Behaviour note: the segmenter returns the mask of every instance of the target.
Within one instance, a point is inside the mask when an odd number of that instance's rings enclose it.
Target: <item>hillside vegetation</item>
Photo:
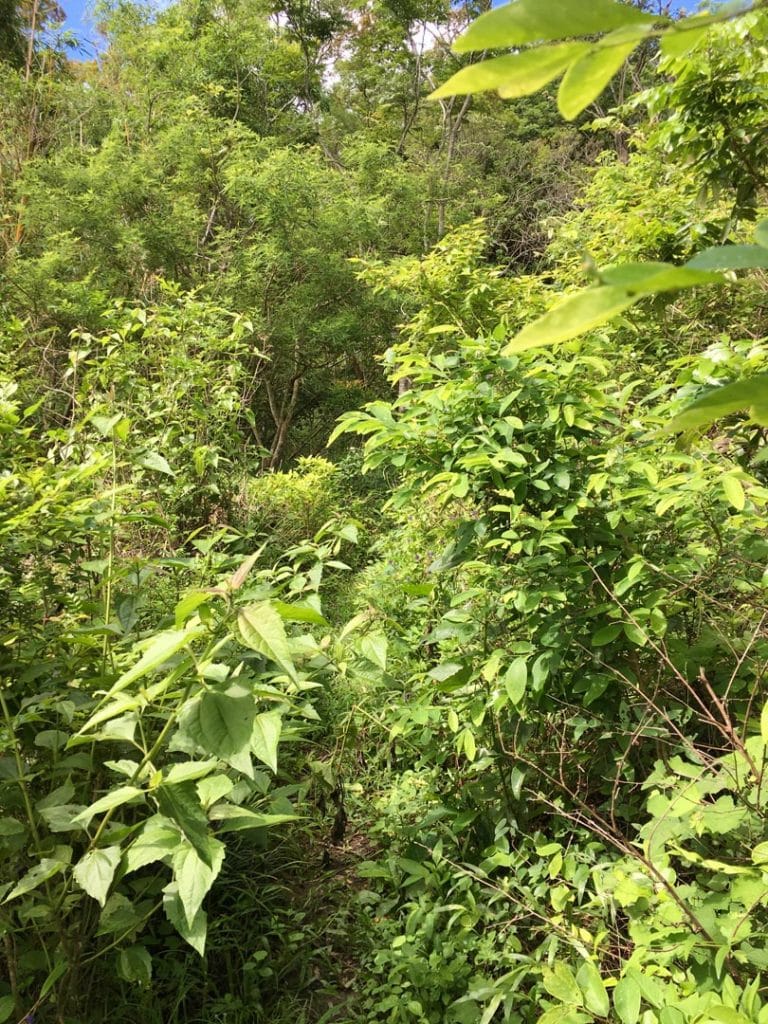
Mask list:
[[[85,61],[50,0],[0,2],[0,1024],[768,1024],[768,6],[729,4],[684,18],[616,0],[516,0],[499,7],[430,0],[176,0],[159,12],[129,0],[98,3],[99,58]]]

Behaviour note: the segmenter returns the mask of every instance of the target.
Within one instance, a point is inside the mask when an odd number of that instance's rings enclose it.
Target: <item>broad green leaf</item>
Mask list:
[[[685,18],[663,34],[660,41],[661,52],[665,57],[674,58],[683,57],[693,49],[709,30],[709,25],[696,27],[692,25],[693,18]]]
[[[161,454],[155,451],[150,451],[143,454],[139,459],[139,465],[145,468],[171,476],[175,475],[168,462]]]
[[[306,602],[302,603],[290,604],[280,601],[273,601],[273,607],[283,619],[289,621],[306,622],[317,625],[326,627],[330,624],[319,611]]]
[[[183,844],[173,856],[172,864],[179,897],[183,906],[188,927],[192,927],[205,897],[219,873],[224,860],[225,847],[223,843],[209,835],[207,842],[207,854],[205,859],[201,858],[195,848],[189,844]]]
[[[734,508],[739,511],[744,509],[746,502],[746,498],[743,486],[738,478],[733,475],[725,475],[722,480],[722,485],[725,496],[729,504]]]
[[[621,634],[623,627],[623,623],[612,623],[602,627],[593,634],[591,640],[593,647],[602,647],[612,642]]]
[[[635,295],[630,295],[623,286],[593,288],[569,296],[541,318],[526,326],[502,351],[505,356],[571,339],[603,323],[634,305],[640,298]]]
[[[755,232],[755,240],[759,246],[768,248],[768,220],[762,220],[756,225]]]
[[[279,740],[282,728],[282,717],[276,710],[255,715],[251,739],[251,750],[256,758],[271,768],[273,772],[277,773],[277,753]]]
[[[549,994],[563,1003],[574,1005],[583,1005],[582,993],[570,968],[561,961],[556,961],[552,969],[544,968],[542,980],[544,987]]]
[[[124,980],[131,983],[137,983],[141,986],[150,986],[152,974],[152,961],[148,950],[142,944],[135,944],[120,951],[118,959],[118,974]]]
[[[768,249],[760,245],[735,244],[724,246],[714,246],[700,252],[685,265],[692,268],[716,271],[721,271],[745,269],[760,269],[768,267]]]
[[[140,833],[125,852],[125,875],[137,870],[149,864],[162,860],[172,855],[182,841],[179,830],[171,820],[161,815],[154,815],[145,822]]]
[[[206,814],[201,806],[194,781],[174,785],[160,785],[156,792],[160,812],[176,824],[203,861],[208,864],[211,835]]]
[[[653,294],[723,281],[722,275],[685,267],[675,267],[665,264],[631,264],[606,269],[600,273],[605,285],[571,294],[542,317],[525,327],[504,349],[504,355],[510,355],[531,349],[572,339],[609,320],[638,302],[642,298]]]
[[[613,993],[613,1002],[616,1013],[622,1024],[636,1024],[640,1014],[641,998],[641,992],[637,981],[630,976],[626,976],[617,983]]]
[[[461,744],[468,761],[474,761],[476,754],[476,743],[474,735],[470,729],[465,729],[461,735]]]
[[[489,59],[463,68],[431,94],[430,99],[438,99],[446,96],[471,94],[495,89],[505,98],[517,98],[533,94],[563,72],[575,60],[590,49],[587,43],[569,42]]]
[[[240,831],[255,828],[267,828],[299,820],[299,815],[261,813],[255,812],[243,807],[228,803],[220,803],[212,807],[209,813],[210,819],[219,823],[219,832]]]
[[[213,596],[210,592],[198,591],[192,591],[184,596],[177,604],[174,611],[175,626],[177,630],[181,630],[184,624],[196,610],[204,604],[210,602]]]
[[[95,713],[69,742],[68,747],[84,742],[90,742],[96,737],[92,735],[82,736],[97,726],[107,722],[111,722],[113,727],[118,726],[110,738],[132,740],[138,719],[130,714],[142,705],[141,698],[131,695],[121,694],[107,705]],[[118,725],[111,720],[124,716],[121,720],[124,727],[122,734]]]
[[[566,72],[558,90],[558,107],[561,114],[566,120],[572,120],[601,94],[610,81],[639,43],[639,38],[623,44],[596,48],[589,52],[572,63]]]
[[[15,1010],[16,1000],[13,995],[7,995],[0,998],[0,1024],[3,1024],[10,1019]]]
[[[95,815],[104,813],[118,807],[143,797],[145,792],[136,786],[122,786],[109,792],[72,819],[73,824],[83,824],[86,828]]]
[[[761,739],[768,745],[768,703],[766,703],[762,710],[760,727],[761,735]]]
[[[71,858],[71,847],[56,847],[53,856],[43,858],[27,872],[23,876],[3,901],[5,903],[31,892],[63,870],[68,864]]]
[[[617,3],[611,0],[548,0],[515,0],[513,2],[486,12],[474,21],[453,46],[456,53],[512,46],[606,33],[626,25],[639,24],[653,24],[655,19],[630,5]]]
[[[289,649],[284,625],[280,615],[268,601],[241,608],[238,614],[238,626],[241,638],[245,646],[264,656],[276,664],[294,679],[295,670]]]
[[[759,423],[768,424],[768,373],[760,374],[714,389],[695,401],[672,420],[666,429],[671,432],[694,430],[708,426],[716,420],[740,411],[747,411],[751,418]]]
[[[192,946],[200,956],[204,957],[207,929],[207,916],[203,910],[199,910],[191,925],[188,923],[182,902],[179,896],[177,883],[170,883],[163,891],[163,908],[168,919],[184,940]]]
[[[110,847],[94,849],[86,853],[73,870],[73,878],[82,889],[104,907],[109,889],[121,857],[121,851],[119,845]]]
[[[216,768],[218,762],[216,758],[211,758],[205,761],[188,761],[175,764],[163,770],[163,782],[167,784],[175,784],[203,778]]]
[[[108,696],[113,696],[137,680],[161,667],[175,654],[202,633],[202,629],[171,630],[158,634],[144,651],[139,661],[129,670],[120,677],[110,690]]]
[[[655,978],[647,975],[635,968],[630,968],[627,972],[627,977],[631,977],[636,983],[640,989],[643,999],[651,1005],[656,1008],[663,1006],[666,1000],[666,995],[665,990],[661,983]]]
[[[86,809],[81,804],[64,804],[59,806],[45,808],[40,811],[40,815],[51,832],[57,833],[82,830],[85,826],[75,821],[76,817]]]
[[[516,705],[520,703],[525,694],[528,678],[527,659],[520,657],[512,661],[503,678],[504,687],[510,700]]]
[[[764,841],[756,845],[753,849],[751,855],[752,862],[757,865],[761,865],[768,864],[768,841]],[[766,718],[768,718],[765,714],[765,708],[763,713]]]
[[[15,818],[9,817],[0,818],[0,837],[4,837],[20,835],[26,833],[26,826]]]
[[[189,715],[184,717],[184,730],[205,752],[226,760],[246,750],[250,743],[255,713],[255,704],[253,696],[245,695],[239,687],[235,694],[208,691],[191,706]]]
[[[577,982],[584,996],[584,1004],[589,1011],[598,1016],[605,1017],[609,1016],[610,1006],[608,994],[599,971],[592,962],[584,961],[575,975]]]
[[[623,628],[624,634],[630,641],[638,646],[644,646],[648,641],[648,635],[644,630],[634,623],[624,623]]]
[[[213,775],[200,780],[196,785],[196,789],[200,800],[204,808],[208,809],[213,804],[220,800],[231,792],[235,784],[228,776],[222,775]]]
[[[383,670],[386,670],[387,661],[388,641],[386,635],[380,632],[366,634],[361,640],[360,647],[362,655],[370,662]]]

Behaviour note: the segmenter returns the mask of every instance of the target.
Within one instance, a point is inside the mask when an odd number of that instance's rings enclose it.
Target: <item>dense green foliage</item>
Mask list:
[[[99,6],[105,48],[96,64],[68,61],[52,4],[0,6],[0,1021],[359,1024],[765,1024],[768,1019],[768,686],[768,367],[766,147],[768,136],[768,12],[729,7],[679,21],[613,0],[518,0],[494,9],[386,1],[265,4],[179,0],[157,14],[131,1]]]

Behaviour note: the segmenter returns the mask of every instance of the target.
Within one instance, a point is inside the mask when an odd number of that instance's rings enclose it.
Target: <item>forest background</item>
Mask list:
[[[104,46],[97,62],[76,60],[50,0],[0,1],[0,1021],[276,1022],[766,1024],[768,951],[766,531],[766,351],[768,15],[762,2],[682,19],[641,4],[518,1],[497,9],[418,0],[177,1],[158,13],[126,0],[96,6]]]

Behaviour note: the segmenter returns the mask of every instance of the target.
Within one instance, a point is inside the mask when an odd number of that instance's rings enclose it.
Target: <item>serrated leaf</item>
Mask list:
[[[533,94],[563,72],[573,61],[590,49],[587,43],[570,42],[490,59],[464,67],[430,95],[430,99],[438,99],[449,96],[471,94],[495,89],[505,98],[517,98]]]
[[[172,862],[177,891],[183,907],[188,927],[192,929],[196,917],[200,910],[204,899],[221,869],[224,859],[225,848],[223,843],[209,835],[207,842],[206,858],[202,858],[191,844],[183,844],[174,854]]]
[[[24,875],[5,898],[2,903],[9,902],[34,890],[63,870],[69,863],[72,851],[70,847],[57,847],[53,856],[43,858],[28,871]]]
[[[558,92],[558,108],[562,116],[567,120],[572,120],[600,95],[637,46],[640,40],[636,39],[621,45],[615,45],[604,48],[596,48],[573,62],[565,73]]]
[[[190,707],[190,714],[184,716],[183,729],[206,752],[226,761],[249,748],[255,714],[255,704],[253,696],[208,691]]]
[[[161,667],[174,655],[195,638],[202,634],[202,629],[171,630],[158,634],[144,651],[139,661],[119,678],[109,691],[108,696],[113,696],[137,680]]]
[[[264,656],[276,664],[294,679],[295,671],[282,618],[269,602],[262,602],[240,609],[237,620],[240,636],[245,646]]]
[[[251,738],[251,751],[257,759],[271,768],[273,772],[277,774],[277,754],[279,741],[282,728],[282,716],[276,711],[262,713],[255,716]]]
[[[380,632],[366,634],[360,641],[360,646],[361,654],[369,661],[384,671],[386,669],[387,661],[388,641],[386,635]]]
[[[227,803],[220,803],[211,808],[209,815],[210,819],[219,823],[219,832],[239,831],[256,828],[267,828],[299,820],[299,816],[291,814],[275,814],[255,812],[243,807]]]
[[[94,849],[86,853],[73,870],[74,879],[80,887],[103,907],[118,864],[121,858],[121,851],[119,845],[110,847]]]
[[[174,784],[201,779],[214,770],[218,763],[216,758],[211,758],[205,761],[188,761],[175,764],[163,770],[163,782],[167,784]]]
[[[211,834],[209,830],[207,817],[200,803],[194,781],[174,785],[160,785],[156,791],[159,808],[163,815],[175,823],[203,861],[210,867],[209,863]]]
[[[110,791],[72,819],[72,824],[80,824],[87,827],[93,817],[133,801],[144,796],[144,790],[134,786],[123,786]]]
[[[538,0],[517,0],[486,12],[474,21],[454,45],[455,53],[512,46],[599,34],[633,24],[653,24],[655,20],[652,16],[641,12],[635,7],[606,0],[590,0],[589,4],[580,0],[547,0],[546,4]]]
[[[142,986],[149,986],[151,982],[152,970],[152,961],[148,950],[142,944],[135,944],[125,949],[121,950],[118,959],[118,974],[124,980],[130,983],[136,983]]]
[[[179,846],[182,840],[179,830],[171,820],[161,815],[154,815],[145,822],[139,834],[130,845],[125,853],[125,875],[137,870],[149,864],[162,860],[171,856]]]
[[[163,907],[167,918],[184,940],[196,950],[200,956],[204,957],[207,929],[207,915],[202,909],[198,911],[191,925],[188,923],[176,884],[171,882],[163,891]]]

